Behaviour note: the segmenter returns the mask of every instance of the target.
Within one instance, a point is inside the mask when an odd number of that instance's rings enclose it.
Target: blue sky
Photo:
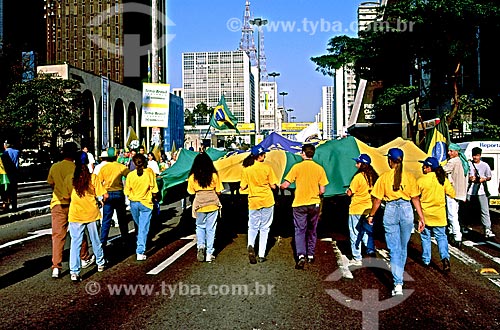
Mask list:
[[[264,27],[264,45],[268,72],[279,72],[280,76],[276,78],[279,92],[286,90],[285,107],[294,109],[293,115],[297,117],[296,121],[313,121],[321,106],[321,86],[332,84],[332,80],[315,71],[315,66],[310,57],[325,54],[328,40],[337,35],[355,36],[357,6],[363,1],[355,0],[252,0],[250,6],[253,17],[260,17],[269,21],[268,25]],[[182,52],[225,51],[236,50],[239,46],[246,0],[167,0],[167,16],[174,25],[169,26],[169,34],[174,36],[168,46],[168,79],[172,87],[182,87]],[[257,33],[254,32],[255,39],[257,43]],[[280,95],[279,104],[283,103]]]

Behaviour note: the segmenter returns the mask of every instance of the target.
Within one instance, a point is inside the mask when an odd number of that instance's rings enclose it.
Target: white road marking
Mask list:
[[[181,238],[182,239],[191,240],[191,242],[190,242],[177,251],[171,256],[147,273],[149,275],[156,275],[158,274],[181,256],[197,243],[196,236],[195,234],[189,236]]]
[[[479,245],[483,245],[486,243],[485,242],[477,243],[470,241],[465,241],[462,243],[466,246],[470,247],[471,249],[487,258],[498,264],[500,264],[500,258],[498,257],[494,257],[491,255],[487,253],[476,247],[474,246]],[[486,242],[488,243],[490,243],[491,242]]]
[[[341,271],[343,279],[344,278],[353,279],[353,276],[347,265],[348,261],[347,257],[342,254],[335,241],[331,240],[332,244],[333,250],[337,258],[337,264],[339,267]]]
[[[34,236],[29,236],[25,238],[16,240],[0,245],[0,249],[1,249],[14,245],[30,240],[43,236],[52,234],[52,230],[50,227],[49,229],[39,230],[38,230],[34,232],[29,232],[28,234]]]

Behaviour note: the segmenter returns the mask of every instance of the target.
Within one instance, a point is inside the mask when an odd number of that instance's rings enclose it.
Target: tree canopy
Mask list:
[[[55,78],[45,75],[39,75],[35,79],[20,83],[14,84],[11,91],[0,105],[0,131],[6,136],[18,136],[19,143],[25,148],[40,148],[49,144],[52,149],[57,148],[57,139],[67,139],[73,136],[77,137],[80,132],[80,124],[83,111],[79,82],[71,79],[67,80]]]
[[[391,2],[383,9],[383,21],[374,22],[356,38],[345,36],[336,36],[329,41],[326,55],[310,58],[317,66],[316,70],[331,76],[332,70],[345,66],[352,67],[358,77],[370,81],[383,81],[385,87],[402,86],[419,86],[420,103],[433,108],[438,108],[444,104],[449,104],[448,123],[452,122],[459,109],[460,95],[477,92],[477,75],[479,39],[481,28],[498,28],[500,21],[500,3],[492,0],[400,0]],[[424,74],[431,78],[428,83],[422,83]],[[393,97],[395,101],[401,97]]]

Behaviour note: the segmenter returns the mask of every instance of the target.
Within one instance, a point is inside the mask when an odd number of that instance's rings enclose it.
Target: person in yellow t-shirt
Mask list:
[[[224,188],[213,163],[210,157],[206,153],[202,152],[195,157],[195,158],[188,177],[188,183],[187,190],[189,194],[195,195],[192,206],[192,210],[193,216],[196,220],[197,252],[197,260],[201,262],[205,261],[211,262],[215,259],[214,252],[214,245],[217,223],[217,219],[220,208],[222,207],[218,197]]]
[[[264,162],[268,150],[259,145],[251,147],[250,155],[243,161],[243,168],[240,185],[240,191],[248,191],[248,207],[249,211],[248,232],[248,239],[247,250],[250,263],[254,265],[257,261],[254,248],[257,235],[259,235],[259,242],[258,261],[263,262],[267,260],[265,255],[267,246],[267,242],[270,229],[273,220],[274,206],[275,203],[272,189],[276,189],[278,181],[272,167]]]
[[[158,187],[156,179],[156,175],[151,169],[147,167],[148,162],[144,154],[138,153],[131,158],[135,165],[135,170],[129,173],[127,177],[124,192],[130,201],[130,211],[137,228],[137,232],[136,257],[139,262],[147,259],[145,254],[147,238],[149,231],[153,208],[153,198],[157,199]]]
[[[362,241],[366,248],[366,253],[370,256],[375,256],[375,248],[373,236],[373,224],[367,224],[366,217],[372,206],[371,191],[378,178],[378,175],[371,165],[371,159],[369,155],[365,154],[360,154],[357,158],[353,158],[356,162],[356,166],[358,170],[355,174],[346,192],[347,196],[351,196],[351,202],[349,208],[349,213],[348,224],[350,235],[352,258],[349,262],[349,266],[362,266],[361,248],[360,244]]]
[[[50,206],[52,221],[52,278],[59,278],[61,273],[64,247],[66,240],[68,228],[68,215],[70,203],[70,199],[65,193],[68,187],[65,180],[68,175],[73,175],[75,168],[74,160],[79,147],[73,142],[65,142],[62,148],[62,160],[52,165],[48,175],[47,180],[53,191]],[[85,268],[91,265],[96,260],[89,255],[87,239],[86,240],[85,235],[81,245],[80,258],[83,260],[82,267]]]
[[[313,161],[315,150],[314,144],[304,144],[302,147],[301,156],[303,161],[292,166],[280,188],[285,189],[289,187],[291,183],[296,182],[296,189],[294,199],[292,203],[295,232],[294,238],[295,242],[297,261],[295,267],[297,269],[303,269],[306,261],[305,255],[310,263],[314,262],[314,257],[317,238],[317,234],[316,230],[319,217],[320,209],[321,196],[325,191],[325,186],[329,183],[324,168]]]
[[[97,200],[97,196],[102,196],[105,201],[108,195],[102,186],[88,170],[89,159],[86,152],[80,150],[75,159],[75,168],[74,173],[65,177],[66,185],[65,198],[71,199],[68,216],[70,237],[71,235],[70,262],[69,261],[71,280],[75,282],[81,281],[80,273],[81,265],[79,254],[84,236],[85,229],[87,229],[92,246],[99,272],[104,270],[105,261],[98,228],[97,222],[101,217]]]
[[[422,161],[422,171],[424,175],[417,180],[418,187],[420,192],[420,199],[422,208],[426,221],[425,228],[421,231],[422,253],[422,260],[425,265],[429,265],[431,260],[431,237],[433,234],[436,239],[444,272],[450,271],[450,257],[448,249],[448,241],[446,233],[447,220],[446,213],[446,197],[455,198],[455,191],[450,182],[447,178],[444,169],[439,165],[439,161],[434,157],[429,157]]]
[[[383,221],[387,246],[390,252],[390,265],[394,283],[394,288],[391,295],[403,295],[403,275],[407,257],[407,247],[414,225],[414,216],[412,203],[419,217],[418,231],[422,231],[425,225],[425,221],[420,202],[420,194],[415,177],[411,173],[404,170],[403,165],[404,152],[398,148],[390,148],[387,155],[390,170],[382,174],[377,181],[374,186],[371,193],[374,199],[372,208],[367,218],[368,223],[373,223],[373,216],[384,200],[386,204],[384,212]]]
[[[107,151],[108,156],[107,163],[101,167],[97,176],[98,181],[102,184],[108,193],[109,197],[104,203],[103,210],[103,214],[101,230],[101,242],[105,250],[114,212],[116,211],[122,242],[126,244],[129,239],[129,234],[128,219],[126,213],[125,196],[123,191],[124,187],[122,178],[127,176],[130,171],[126,166],[117,162],[117,156],[115,147],[110,147]]]

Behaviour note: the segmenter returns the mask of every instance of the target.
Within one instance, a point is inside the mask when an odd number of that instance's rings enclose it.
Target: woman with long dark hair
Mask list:
[[[403,170],[403,160],[404,154],[402,150],[398,148],[390,148],[387,155],[390,170],[382,174],[376,182],[372,191],[373,201],[373,206],[367,218],[369,224],[373,223],[373,217],[375,213],[381,205],[383,199],[386,203],[383,221],[387,246],[390,252],[390,263],[394,284],[392,295],[403,295],[403,275],[407,257],[407,247],[413,228],[414,215],[412,205],[413,204],[419,217],[418,231],[422,231],[425,227],[424,216],[422,212],[419,195],[420,195],[415,177],[409,172]]]
[[[349,266],[362,266],[361,243],[362,241],[366,248],[366,253],[370,256],[375,256],[375,247],[373,237],[373,224],[368,224],[366,218],[372,207],[372,203],[371,192],[375,183],[378,179],[378,175],[371,165],[371,159],[369,155],[365,154],[361,154],[357,158],[353,158],[356,162],[357,171],[354,175],[346,194],[351,197],[351,201],[349,209],[348,227],[349,227],[352,256],[352,260],[349,261]]]
[[[129,173],[127,177],[124,192],[130,201],[130,210],[134,221],[137,227],[137,235],[136,258],[139,261],[144,261],[147,257],[145,253],[146,249],[146,243],[151,221],[153,208],[153,198],[157,198],[158,188],[155,174],[151,169],[147,168],[147,161],[145,155],[138,153],[133,156],[132,160],[136,169]]]
[[[420,162],[423,163],[422,168],[423,176],[418,179],[417,183],[421,194],[420,198],[424,215],[426,220],[425,228],[421,231],[422,253],[422,260],[425,265],[429,265],[431,260],[431,235],[433,234],[436,239],[443,269],[446,272],[450,271],[450,259],[448,247],[448,241],[446,233],[447,220],[446,213],[446,197],[455,198],[455,191],[447,178],[444,170],[440,165],[438,160],[434,157],[430,157]]]
[[[196,156],[189,174],[187,192],[192,195],[195,195],[192,206],[192,215],[196,220],[197,252],[197,260],[201,262],[204,261],[211,262],[215,259],[214,254],[214,245],[217,222],[218,212],[222,206],[219,200],[218,196],[224,189],[212,160],[206,153],[202,152]]]
[[[85,229],[86,227],[92,244],[92,246],[99,272],[103,271],[105,262],[98,229],[97,226],[97,220],[101,219],[97,197],[102,195],[105,200],[107,197],[107,193],[100,183],[96,180],[96,176],[91,174],[88,169],[88,158],[85,152],[79,151],[75,161],[75,169],[74,174],[66,177],[66,185],[70,190],[66,192],[68,197],[71,199],[68,214],[69,230],[71,238],[70,257],[70,272],[72,281],[80,281],[80,271],[81,267],[80,252]]]

